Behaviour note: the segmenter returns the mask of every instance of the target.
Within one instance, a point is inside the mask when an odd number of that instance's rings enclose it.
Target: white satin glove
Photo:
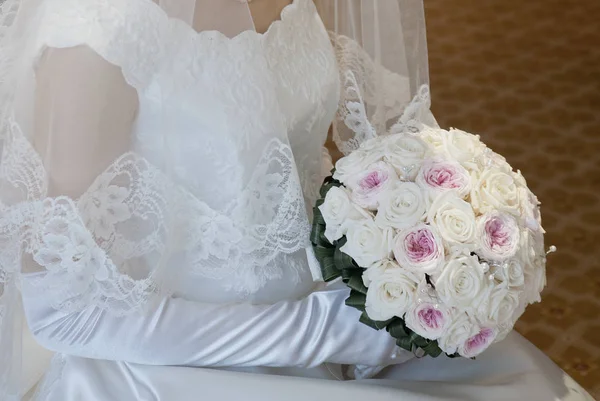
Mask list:
[[[47,304],[47,299],[25,276],[22,289],[27,320],[37,341],[50,350],[84,357],[125,361],[144,364],[225,367],[269,366],[273,367],[292,366],[312,367],[326,362],[375,366],[392,364],[398,360],[398,350],[393,339],[385,330],[377,331],[359,322],[360,312],[344,304],[349,289],[332,287],[322,291],[313,293],[301,300],[280,302],[273,305],[257,305],[242,304],[220,305],[193,302],[178,298],[165,298],[152,313],[138,313],[122,317],[115,316],[95,307],[71,314],[55,310]]]

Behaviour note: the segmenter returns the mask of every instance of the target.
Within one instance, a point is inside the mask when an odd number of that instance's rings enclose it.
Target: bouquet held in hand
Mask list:
[[[417,134],[404,133],[378,137],[365,142],[361,147],[337,162],[332,176],[326,179],[316,206],[312,237],[313,245],[325,282],[341,277],[352,290],[346,304],[364,311],[360,321],[377,329],[387,329],[402,348],[421,355],[437,356],[444,353],[450,356],[474,357],[507,335],[528,304],[539,301],[545,282],[546,255],[538,202],[520,172],[515,172],[505,159],[485,146],[477,136],[461,131],[426,127]]]

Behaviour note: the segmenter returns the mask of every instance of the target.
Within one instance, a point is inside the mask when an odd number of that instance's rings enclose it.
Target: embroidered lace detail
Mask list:
[[[281,17],[263,35],[249,30],[230,39],[216,31],[197,32],[182,21],[170,18],[159,6],[148,0],[46,0],[43,12],[44,16],[35,48],[87,45],[108,61],[121,67],[126,81],[146,98],[186,105],[205,104],[207,93],[225,116],[236,115],[236,126],[230,129],[242,137],[205,141],[215,155],[230,155],[237,158],[251,146],[253,137],[283,130],[262,113],[278,115],[280,105],[290,105],[290,110],[283,110],[288,128],[296,130],[311,143],[292,144],[295,153],[309,154],[317,132],[322,132],[324,140],[331,117],[320,105],[331,100],[331,82],[337,83],[334,59],[326,32],[311,0],[296,0],[282,10]],[[308,245],[308,225],[303,190],[310,194],[321,179],[310,180],[319,169],[320,155],[316,154],[302,162],[294,161],[291,147],[279,139],[268,143],[254,172],[248,172],[238,163],[224,163],[223,158],[205,162],[215,174],[215,180],[205,180],[176,159],[173,169],[177,183],[185,187],[185,191],[173,190],[174,182],[160,184],[158,168],[165,161],[151,156],[154,151],[161,152],[162,138],[147,138],[139,134],[140,152],[124,155],[109,168],[80,199],[64,202],[76,206],[79,219],[71,221],[71,232],[79,224],[90,232],[94,241],[121,273],[137,278],[150,276],[150,272],[161,271],[173,259],[187,262],[193,271],[211,278],[223,278],[240,292],[254,292],[271,279],[281,276],[281,267],[274,266],[277,253],[291,254]],[[45,192],[46,180],[43,169],[26,174],[30,178],[11,203],[32,199],[41,200]],[[15,181],[16,173],[40,164],[39,160],[19,162],[6,159],[5,175]],[[172,152],[190,158],[211,152],[191,150],[203,142],[178,139],[183,147]],[[201,90],[188,90],[199,83],[199,75],[211,76],[215,82],[226,82],[233,90],[203,86]],[[307,113],[296,107],[309,105],[318,111],[305,127],[298,128],[296,117]],[[12,158],[25,160],[14,152],[25,152],[33,160],[35,152],[29,146],[15,146],[21,139],[13,137]],[[198,202],[199,195],[212,190],[223,193],[218,201]],[[255,74],[267,67],[278,82],[269,82]],[[231,200],[231,189],[245,185],[243,193]],[[236,67],[227,69],[223,66],[241,66],[254,77],[252,81]],[[172,280],[163,276],[151,276],[154,281]],[[277,88],[277,99],[268,93],[273,87]],[[135,224],[135,236],[125,229]],[[140,234],[149,224],[152,232]],[[308,100],[298,103],[298,95]],[[306,34],[298,36],[300,26]],[[223,181],[232,183],[224,188]],[[148,291],[155,286],[147,283]]]
[[[226,41],[231,48],[246,48],[245,54],[263,45],[262,41],[276,35],[295,14],[313,3],[309,0],[295,0],[283,9],[280,19],[272,23],[268,30],[264,33],[248,30],[230,38],[218,31],[204,31],[198,32],[181,20],[169,17],[162,8],[151,0],[45,0],[44,20],[38,35],[38,49],[46,45],[53,47],[69,47],[85,44],[91,47],[108,61],[122,67],[125,78],[130,85],[138,89],[146,88],[154,76],[162,72],[165,64],[184,53],[186,48],[203,46],[210,43],[211,47],[218,47]]]
[[[432,117],[430,111],[431,101],[429,87],[428,85],[422,85],[413,99],[406,107],[397,122],[390,128],[389,132],[390,134],[403,133],[415,134],[420,132],[424,126],[423,122],[428,122]]]
[[[22,186],[23,201],[5,208],[0,230],[0,244],[12,243],[1,247],[0,262],[4,271],[18,271],[20,242],[46,274],[34,278],[35,284],[48,293],[49,300],[56,309],[74,311],[93,305],[117,313],[127,313],[145,305],[155,293],[169,290],[187,269],[209,277],[225,279],[240,291],[256,291],[271,277],[279,275],[286,266],[275,262],[279,255],[293,253],[308,246],[309,227],[301,190],[290,147],[275,139],[270,142],[245,190],[224,209],[224,213],[217,212],[175,183],[145,159],[133,153],[123,155],[101,174],[84,194],[76,200],[67,197],[47,198],[40,188],[46,188],[46,183],[37,181],[45,175],[36,153],[14,124],[5,151],[0,177],[5,186]],[[14,172],[30,171],[28,182]]]
[[[379,64],[375,63],[372,59],[357,42],[345,36],[330,33],[330,37],[335,50],[339,68],[341,87],[338,111],[336,119],[334,133],[334,140],[342,153],[348,154],[359,147],[361,143],[376,136],[388,133],[388,121],[398,117],[398,122],[395,126],[394,132],[406,129],[410,131],[418,127],[418,121],[429,109],[429,93],[428,86],[424,85],[412,101],[408,96],[410,92],[410,84],[408,78],[387,70]]]

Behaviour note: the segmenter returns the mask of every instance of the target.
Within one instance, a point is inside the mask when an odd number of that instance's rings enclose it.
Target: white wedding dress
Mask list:
[[[41,401],[218,400],[477,400],[592,400],[584,390],[516,332],[475,360],[417,358],[397,348],[388,333],[375,331],[357,322],[360,313],[344,305],[347,289],[313,281],[314,262],[308,242],[309,208],[329,167],[323,149],[329,127],[338,116],[355,128],[356,141],[369,132],[366,116],[340,68],[347,62],[345,50],[357,44],[328,32],[312,0],[294,0],[264,34],[249,30],[230,37],[213,30],[198,32],[149,0],[45,0],[37,13],[38,32],[28,39],[17,82],[22,82],[7,124],[2,163],[2,221],[0,228],[3,266],[20,265],[19,283],[26,319],[37,343],[56,353],[34,399]],[[427,86],[423,86],[411,102],[410,80],[388,71],[381,75],[394,90],[383,94],[388,119],[406,109],[402,122],[428,114]],[[24,383],[31,383],[44,358],[33,343],[24,342]],[[76,68],[87,68],[89,75],[68,88],[61,87]],[[124,132],[129,140],[124,144],[105,147],[105,142]],[[3,296],[15,305],[19,297],[6,286]],[[25,243],[23,257],[8,251]],[[101,96],[110,96],[110,102],[97,106]]]

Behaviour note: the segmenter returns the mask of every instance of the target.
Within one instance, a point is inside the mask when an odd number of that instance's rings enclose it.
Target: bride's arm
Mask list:
[[[22,285],[25,310],[29,325],[36,339],[44,346],[54,351],[86,357],[127,361],[146,364],[208,366],[314,366],[326,361],[350,364],[380,365],[392,362],[397,347],[386,332],[378,332],[358,322],[359,312],[345,305],[346,288],[314,293],[302,300],[257,306],[245,304],[219,305],[193,302],[178,298],[166,297],[155,307],[118,317],[108,308],[93,304],[83,308],[57,308],[53,293],[57,288],[36,286],[36,281],[51,270],[56,273],[57,266],[50,256],[42,257],[39,249],[33,249]],[[37,69],[36,118],[34,143],[50,174],[50,192],[52,196],[67,196],[74,199],[81,195],[100,172],[115,158],[130,149],[130,134],[137,108],[137,94],[125,81],[118,67],[111,65],[86,47],[52,50],[41,59]],[[79,277],[65,271],[59,292],[67,297],[78,294]],[[79,267],[80,271],[87,272],[87,266]]]
[[[136,363],[163,365],[209,366],[315,366],[327,361],[336,363],[376,365],[389,364],[394,361],[396,347],[389,333],[376,331],[358,322],[359,313],[343,303],[349,292],[343,288],[314,293],[299,301],[280,302],[273,305],[256,305],[242,304],[220,305],[192,302],[178,298],[166,298],[150,313],[139,313],[118,317],[94,307],[72,313],[57,311],[45,302],[44,297],[34,293],[36,288],[24,288],[26,314],[34,336],[43,346],[57,352],[98,359],[123,360]]]

